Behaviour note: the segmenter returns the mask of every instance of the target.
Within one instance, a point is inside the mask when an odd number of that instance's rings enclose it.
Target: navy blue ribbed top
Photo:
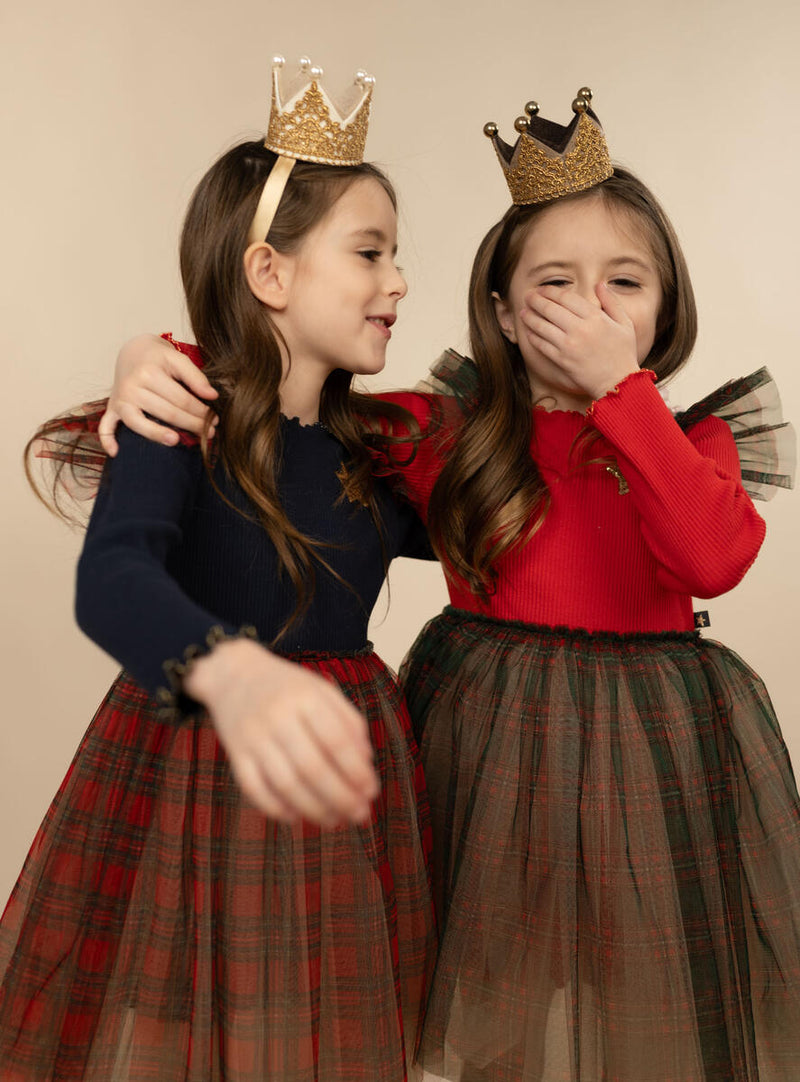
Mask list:
[[[78,566],[76,612],[79,626],[152,694],[167,684],[163,662],[182,658],[188,646],[203,644],[212,626],[234,635],[245,625],[254,626],[261,641],[269,644],[295,609],[296,595],[289,576],[280,570],[276,551],[262,526],[233,508],[253,515],[252,505],[218,462],[213,477],[234,508],[214,492],[197,446],[164,447],[120,428],[118,456],[108,461]],[[281,425],[283,447],[277,488],[290,521],[307,536],[323,543],[321,554],[343,582],[317,565],[312,606],[279,642],[281,651],[355,651],[366,647],[368,620],[385,576],[381,540],[367,509],[346,499],[337,475],[346,456],[343,446],[321,425],[304,426],[284,418]],[[413,510],[395,501],[382,481],[375,481],[387,558],[403,555],[432,558],[424,529]]]

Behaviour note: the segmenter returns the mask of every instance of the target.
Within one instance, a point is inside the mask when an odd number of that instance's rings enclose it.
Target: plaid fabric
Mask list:
[[[450,609],[424,628],[401,672],[413,721],[419,725],[434,831],[434,894],[440,917],[441,947],[423,1030],[420,1061],[435,1075],[468,1082],[792,1082],[800,1078],[800,800],[770,701],[759,679],[729,650],[692,632],[657,635],[600,635],[506,623]]]
[[[341,684],[369,719],[382,788],[367,826],[323,832],[308,825],[284,826],[264,818],[242,800],[212,729],[205,717],[176,727],[158,722],[154,703],[123,673],[100,708],[44,821],[0,925],[0,1078],[5,1082],[265,1082],[399,1082],[408,1077],[434,939],[428,867],[430,828],[418,753],[396,683],[374,655],[304,659],[304,663]]]

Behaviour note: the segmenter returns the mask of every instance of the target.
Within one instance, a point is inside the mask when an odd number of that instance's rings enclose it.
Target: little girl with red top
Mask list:
[[[361,160],[373,80],[359,74],[351,102],[334,124],[316,70],[303,63],[297,86],[280,96],[277,65],[268,137],[235,145],[209,169],[191,198],[181,238],[181,268],[191,322],[219,395],[216,439],[186,437],[172,450],[124,430],[102,477],[79,565],[76,606],[80,627],[125,666],[92,722],[30,852],[0,923],[0,1078],[5,1082],[399,1082],[409,1079],[435,937],[429,875],[430,826],[418,750],[397,681],[370,649],[366,626],[392,557],[427,553],[424,529],[370,471],[375,447],[385,444],[374,403],[350,389],[353,374],[382,370],[391,326],[407,287],[396,265],[396,197],[384,173]],[[39,451],[58,456],[81,425],[61,419],[42,426]],[[76,446],[76,477],[96,463]]]
[[[782,423],[774,387],[765,370],[727,385],[685,413],[673,416],[655,386],[685,365],[695,340],[696,316],[690,280],[675,233],[652,193],[627,170],[612,167],[585,89],[566,128],[541,119],[530,102],[513,148],[487,124],[515,202],[478,249],[469,289],[472,361],[447,352],[422,391],[380,396],[411,411],[427,436],[404,468],[378,461],[423,516],[447,575],[452,604],[422,630],[401,671],[422,752],[434,823],[434,885],[442,943],[425,1015],[419,1061],[435,1076],[467,1082],[795,1082],[800,1071],[800,800],[770,698],[758,677],[733,652],[699,632],[692,599],[715,597],[738,584],[758,553],[766,529],[750,498],[790,484],[791,429]],[[189,392],[170,390],[166,418],[195,425]],[[106,440],[118,413],[135,410],[134,373],[107,419]],[[159,360],[204,394],[201,377],[173,357]]]

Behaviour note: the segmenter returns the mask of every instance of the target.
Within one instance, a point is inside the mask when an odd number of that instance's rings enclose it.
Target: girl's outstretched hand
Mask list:
[[[529,291],[524,297],[527,307],[519,315],[528,332],[531,344],[545,357],[568,376],[574,384],[595,401],[639,368],[635,327],[619,298],[602,282],[596,289],[598,304],[573,291],[546,285]]]
[[[365,719],[336,686],[298,664],[274,655],[253,640],[239,639],[222,642],[207,655],[195,661],[184,679],[184,690],[207,707],[220,740],[229,757],[234,776],[247,798],[265,814],[280,821],[292,822],[302,818],[325,827],[366,820],[379,787]]]
[[[151,441],[169,445],[176,445],[179,438],[176,431],[148,418],[149,414],[168,425],[200,435],[205,425],[208,411],[207,402],[218,397],[205,375],[185,356],[160,337],[147,334],[132,339],[123,346],[117,358],[114,382],[106,411],[99,425],[98,432],[101,443],[108,456],[115,456],[119,447],[114,435],[119,421]]]

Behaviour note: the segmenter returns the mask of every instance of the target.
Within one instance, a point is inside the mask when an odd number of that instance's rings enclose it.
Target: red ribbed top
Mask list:
[[[504,619],[613,632],[691,630],[694,626],[692,599],[718,596],[736,585],[756,558],[766,527],[741,485],[739,461],[731,431],[721,419],[709,416],[684,435],[656,390],[653,373],[643,370],[627,378],[613,391],[594,403],[588,414],[535,408],[531,452],[550,490],[552,502],[543,524],[530,540],[499,559],[497,590],[485,604],[459,584],[448,581],[452,605]],[[442,465],[435,439],[423,440],[413,463],[402,471],[404,484],[417,510],[425,519],[431,490]],[[587,428],[600,432],[587,457],[613,457],[630,491],[621,495],[619,479],[602,464],[582,463],[573,451],[576,437]],[[431,419],[431,396],[410,392],[381,395],[408,408],[426,431]]]

